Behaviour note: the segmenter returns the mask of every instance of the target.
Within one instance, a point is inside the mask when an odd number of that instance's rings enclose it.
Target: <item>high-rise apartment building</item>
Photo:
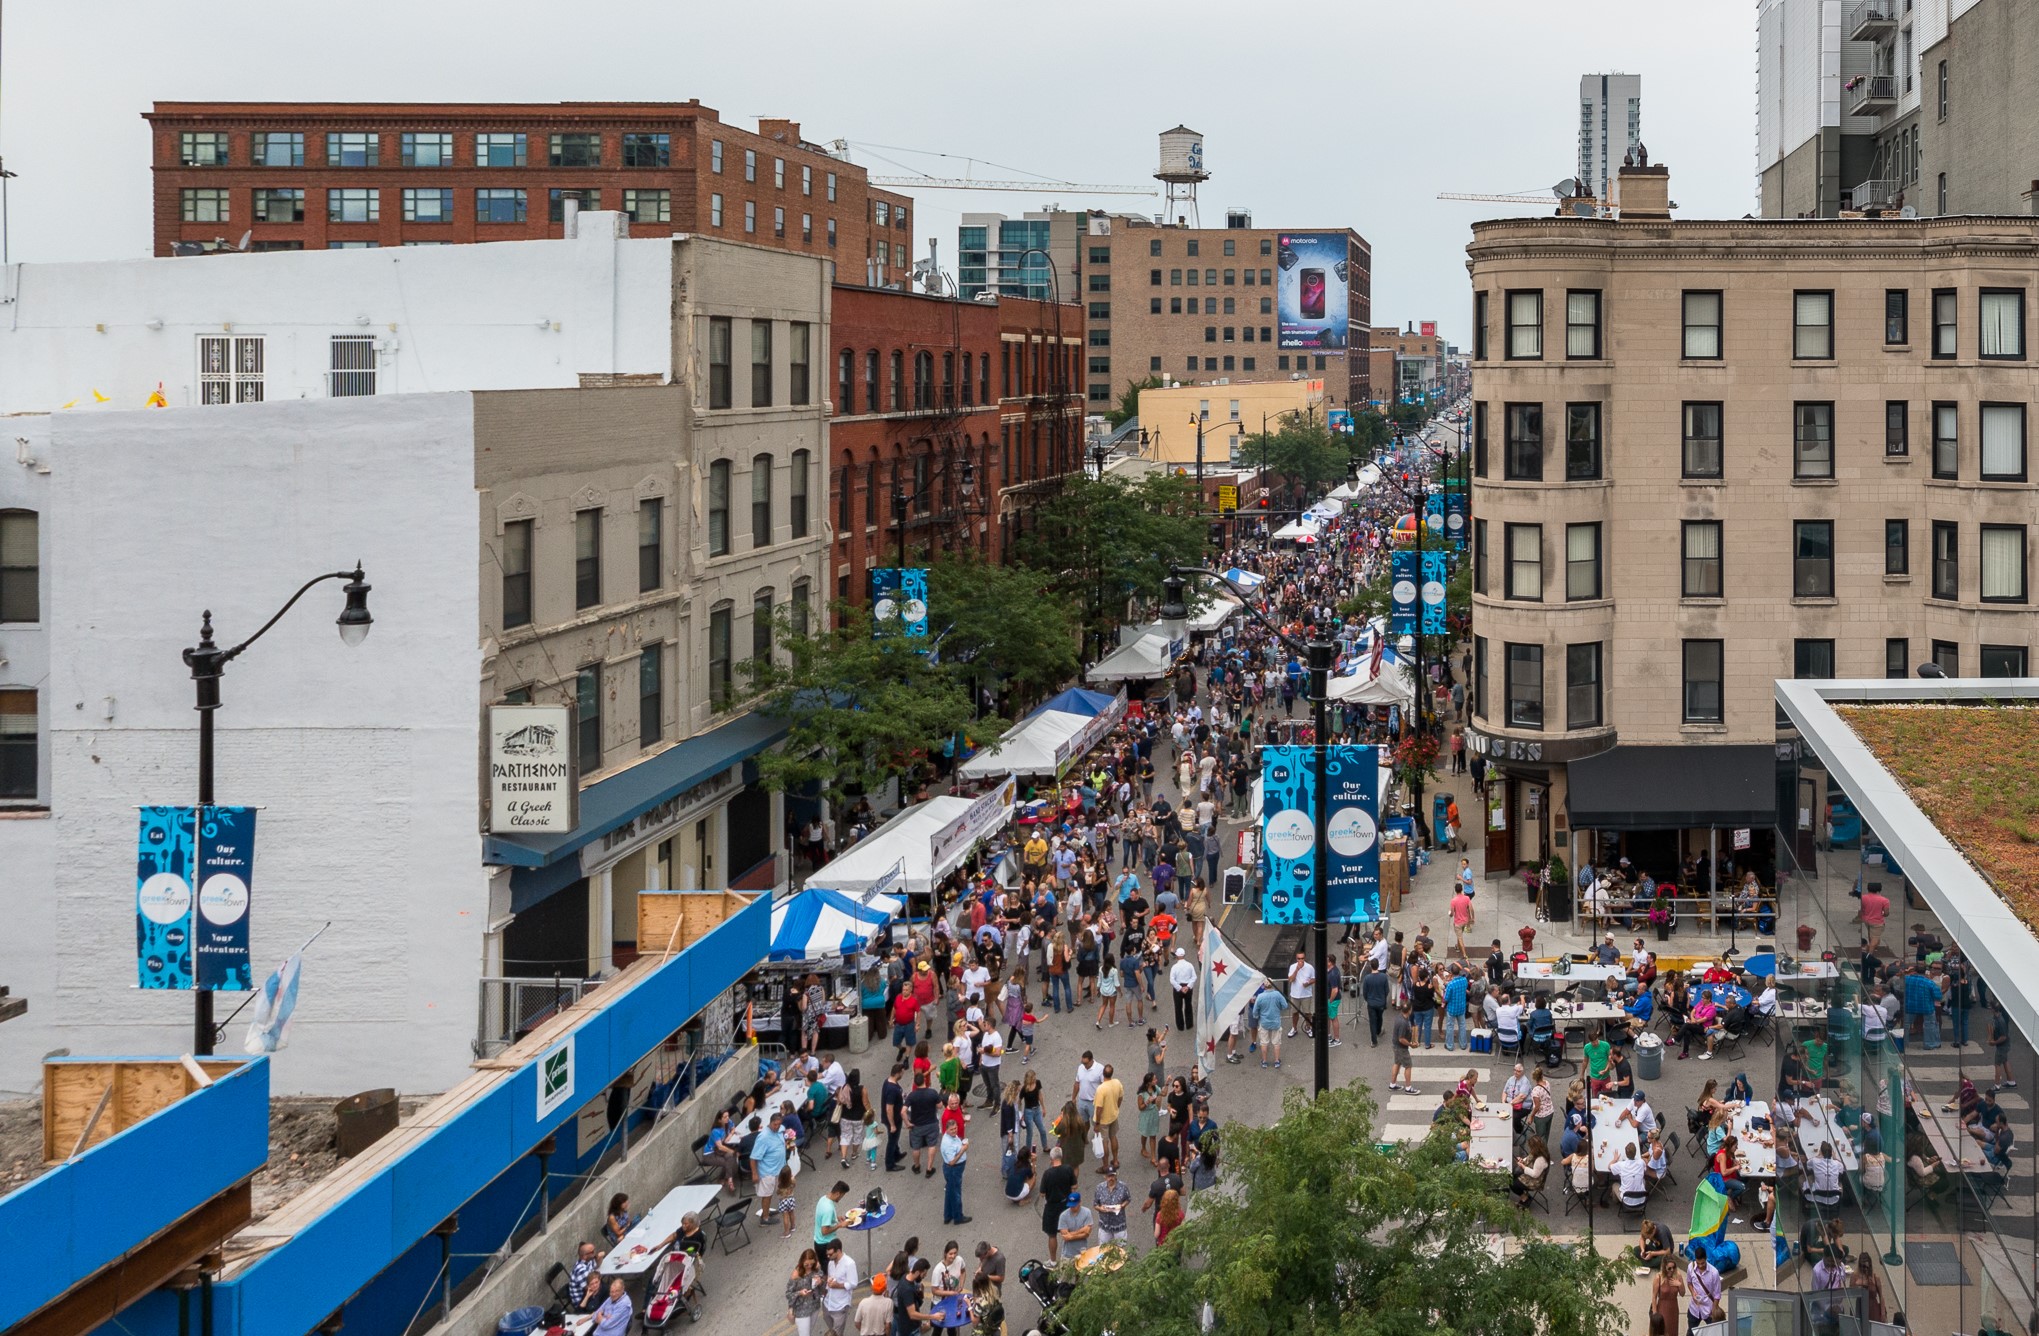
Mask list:
[[[1050,209],[1015,218],[993,213],[964,213],[958,232],[957,283],[960,297],[972,301],[985,291],[1038,301],[1076,301],[1081,291],[1082,246],[1089,219],[1087,212]]]
[[[1500,766],[1487,866],[1512,867],[1559,851],[1573,868],[1599,850],[1586,833],[1654,831],[1667,850],[1682,831],[1686,855],[1706,846],[1709,828],[1760,828],[1774,801],[1774,679],[1899,677],[1930,661],[1950,676],[2028,676],[2039,632],[2032,585],[2035,493],[2031,414],[2039,393],[2039,220],[2028,218],[1671,221],[1666,173],[1656,168],[1623,172],[1620,219],[1558,217],[1477,223],[1469,250],[1474,296],[1472,451],[1474,629],[1469,741]],[[1620,794],[1616,811],[1587,792]]]
[[[716,110],[692,101],[677,103],[448,104],[159,103],[148,113],[153,143],[155,254],[234,242],[245,233],[253,250],[365,248],[564,236],[568,209],[622,211],[636,237],[690,233],[819,256],[834,262],[839,281],[880,285],[901,280],[912,264],[911,201],[905,196],[869,186],[867,171],[804,139],[797,121],[761,118],[756,133],[723,122]]]
[[[1580,82],[1577,177],[1583,189],[1602,201],[1611,200],[1618,167],[1633,154],[1640,142],[1640,76],[1616,73],[1583,75]]]

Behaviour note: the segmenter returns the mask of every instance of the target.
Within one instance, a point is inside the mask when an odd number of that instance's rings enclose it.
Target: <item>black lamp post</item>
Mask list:
[[[345,604],[336,622],[342,642],[349,647],[359,646],[373,623],[366,602],[370,587],[359,564],[352,570],[322,574],[308,581],[249,638],[224,650],[215,644],[210,609],[203,612],[199,645],[181,652],[195,685],[196,709],[200,714],[198,770],[198,803],[201,808],[214,804],[214,713],[221,707],[220,682],[225,666],[263,636],[312,586],[328,580],[344,580]],[[215,1033],[212,989],[197,986],[194,970],[194,1054],[201,1056],[214,1052]]]
[[[1285,633],[1254,606],[1250,594],[1219,573],[1205,568],[1175,567],[1164,582],[1160,618],[1172,638],[1181,633],[1187,620],[1186,576],[1199,575],[1216,579],[1240,597],[1242,604],[1285,646],[1304,655],[1308,669],[1308,694],[1313,712],[1314,843],[1312,861],[1313,885],[1313,965],[1317,981],[1316,998],[1324,998],[1328,950],[1328,804],[1326,786],[1328,747],[1328,678],[1335,659],[1335,645],[1321,636],[1304,644]],[[1314,1091],[1321,1096],[1329,1087],[1329,1025],[1322,1006],[1311,1020],[1314,1033]]]
[[[1103,660],[1105,636],[1102,623],[1104,572],[1100,561],[1097,570],[1097,576],[1094,590],[1095,626],[1094,634],[1095,660]],[[1105,468],[1111,452],[1102,438],[1093,442],[1090,454],[1097,480],[1101,482],[1105,476]],[[1143,443],[1147,432],[1142,429]]]

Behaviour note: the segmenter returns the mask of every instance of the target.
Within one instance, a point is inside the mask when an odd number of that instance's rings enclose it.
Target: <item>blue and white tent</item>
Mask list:
[[[852,955],[862,950],[889,922],[898,902],[882,897],[868,905],[836,890],[810,888],[774,905],[772,913],[772,933],[768,959],[772,961],[800,961]]]
[[[1223,578],[1240,589],[1250,591],[1265,583],[1266,576],[1234,567],[1223,572]]]
[[[1053,712],[1093,717],[1115,710],[1119,703],[1115,695],[1076,688],[1070,688],[1051,698],[1029,714],[1029,718],[1045,713]]]

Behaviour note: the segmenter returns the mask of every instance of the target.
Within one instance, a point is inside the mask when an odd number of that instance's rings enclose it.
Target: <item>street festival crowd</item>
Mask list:
[[[1512,955],[1466,942],[1475,877],[1459,859],[1449,942],[1377,928],[1349,929],[1322,982],[1301,950],[1283,978],[1264,979],[1208,1052],[1193,1050],[1198,964],[1226,857],[1217,823],[1246,817],[1261,743],[1311,741],[1304,672],[1295,654],[1255,618],[1243,617],[1193,647],[1170,681],[1122,720],[1065,782],[1028,793],[1006,834],[936,888],[937,914],[879,947],[885,999],[872,1033],[888,1035],[891,1059],[878,1082],[819,1045],[829,999],[818,975],[784,989],[785,1063],[719,1116],[699,1154],[753,1201],[758,1223],[809,1235],[786,1282],[787,1315],[800,1335],[902,1336],[941,1328],[1003,1333],[1008,1260],[986,1239],[963,1261],[958,1235],[932,1247],[912,1235],[878,1274],[863,1276],[843,1234],[864,1212],[851,1203],[851,1169],[943,1177],[945,1231],[972,1224],[964,1171],[972,1156],[996,1170],[967,1178],[1038,1214],[1042,1268],[1029,1263],[1016,1278],[1048,1310],[1094,1265],[1111,1266],[1136,1230],[1160,1244],[1222,1175],[1213,1086],[1219,1062],[1281,1069],[1282,1042],[1327,1024],[1332,1046],[1343,1044],[1342,1002],[1357,991],[1369,1044],[1391,1048],[1390,1092],[1413,1094],[1415,1050],[1470,1050],[1475,1027],[1516,1062],[1491,1096],[1473,1071],[1441,1094],[1433,1119],[1447,1124],[1461,1158],[1478,1158],[1470,1129],[1507,1108],[1513,1163],[1492,1162],[1520,1203],[1541,1202],[1553,1167],[1564,1194],[1644,1210],[1680,1141],[1635,1082],[1632,1043],[1654,1024],[1702,1062],[1780,1016],[1777,982],[1724,968],[1661,975],[1640,938],[1624,959],[1610,931],[1593,954],[1607,981],[1563,999],[1516,977],[1534,930]],[[1686,1123],[1731,1206],[1768,1230],[1781,1184],[1796,1182],[1810,1204],[1839,1204],[1844,1153],[1880,1185],[1890,1156],[1875,1127],[1892,1094],[1833,1079],[1824,1027],[1788,1046],[1776,1098],[1764,1106],[1744,1074],[1709,1083]],[[1378,525],[1333,527],[1314,548],[1228,553],[1231,564],[1266,578],[1248,597],[1293,640],[1336,635],[1342,672],[1364,651],[1337,607],[1387,559]],[[1870,892],[1869,1004],[1854,1011],[1865,1041],[1938,1045],[1943,1014],[1966,1042],[1968,975],[1960,956],[1917,928],[1906,953],[1877,954],[1887,900]],[[1633,1259],[1652,1270],[1651,1330],[1675,1331],[1721,1312],[1721,1255],[1686,1249],[1645,1212]],[[1125,1070],[1086,1051],[1073,1072],[1044,1073],[1034,1062],[1038,1027],[1077,1028],[1140,1032],[1146,1061]],[[2004,1173],[2012,1133],[1991,1096],[2009,1081],[2006,1022],[1992,1021],[1998,1080],[1985,1094],[1966,1081],[1949,1110],[1981,1147],[1985,1173]],[[1868,1249],[1850,1252],[1838,1221],[1813,1210],[1797,1246],[1821,1285],[1869,1287],[1882,1304]],[[1921,1131],[1915,1092],[1905,1089],[1904,1174],[1936,1205],[1970,1161],[1950,1165]],[[591,1243],[569,1275],[569,1297],[604,1336],[627,1329],[632,1301],[618,1281],[604,1297]],[[1333,742],[1387,742],[1401,727],[1394,707],[1332,706]],[[840,1174],[826,1191],[797,1190],[803,1150],[819,1166],[834,1153]],[[1463,686],[1443,663],[1429,677],[1440,707],[1463,706]],[[674,1248],[704,1263],[707,1234],[688,1214]],[[1582,997],[1599,1005],[1576,1061],[1566,1051]],[[998,1119],[995,1155],[971,1132],[972,1112]],[[1581,886],[1604,890],[1628,869],[1581,869]],[[620,1198],[604,1233],[619,1240],[634,1221]],[[1595,1162],[1594,1128],[1612,1121],[1609,1163]],[[1550,1076],[1561,1064],[1580,1068],[1560,1090]]]

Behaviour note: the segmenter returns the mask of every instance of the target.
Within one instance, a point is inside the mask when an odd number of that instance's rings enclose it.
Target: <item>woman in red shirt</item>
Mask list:
[[[1719,1149],[1715,1152],[1711,1162],[1711,1169],[1720,1175],[1723,1182],[1723,1189],[1732,1201],[1738,1204],[1744,1193],[1746,1185],[1741,1182],[1736,1154],[1738,1143],[1737,1137],[1730,1133],[1724,1139]]]

